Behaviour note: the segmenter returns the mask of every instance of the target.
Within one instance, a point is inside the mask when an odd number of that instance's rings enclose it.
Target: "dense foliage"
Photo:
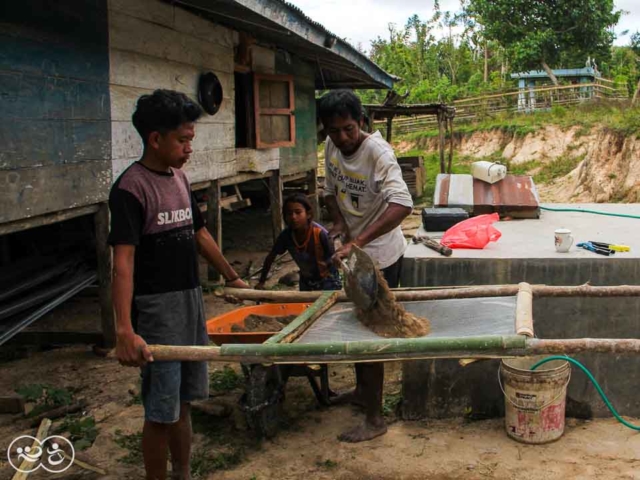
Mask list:
[[[614,9],[613,0],[556,0],[547,2],[526,0],[464,0],[461,12],[442,12],[437,1],[431,18],[422,19],[415,15],[409,18],[403,28],[390,24],[388,36],[373,39],[369,53],[370,58],[387,71],[404,79],[395,87],[398,92],[407,95],[404,103],[418,103],[449,102],[456,99],[516,87],[516,82],[509,77],[510,73],[532,69],[544,69],[543,64],[552,69],[584,67],[588,58],[591,65],[596,64],[602,75],[627,85],[630,94],[634,93],[640,77],[640,31],[633,35],[628,46],[612,47],[613,35],[612,28],[619,20],[621,12]],[[384,99],[385,91],[360,91],[364,103],[379,103]]]

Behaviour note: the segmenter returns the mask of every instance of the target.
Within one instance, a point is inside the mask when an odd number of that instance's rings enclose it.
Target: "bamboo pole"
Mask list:
[[[534,337],[533,316],[533,298],[532,287],[527,283],[523,282],[518,285],[519,289],[516,300],[516,314],[515,323],[516,333],[519,335],[524,335],[528,337]]]
[[[500,286],[483,286],[433,290],[403,290],[393,291],[397,301],[417,301],[447,299],[513,296],[517,295],[519,289],[518,285],[502,285]],[[640,285],[604,286],[592,286],[588,285],[574,286],[553,286],[535,285],[531,287],[534,297],[623,297],[640,296]],[[222,293],[242,300],[302,303],[315,302],[324,292],[270,291],[262,291],[246,289],[225,288]],[[349,301],[344,292],[340,292],[337,297],[338,302]]]
[[[354,363],[444,358],[473,359],[514,357],[544,354],[571,354],[587,352],[596,353],[627,354],[640,354],[640,339],[557,339],[545,340],[526,337],[522,335],[504,336],[465,337],[448,338],[386,339],[370,341],[306,344],[269,344],[227,345],[220,347],[179,347],[154,345],[149,347],[156,361],[205,361],[235,363],[313,364],[320,363]]]
[[[336,302],[339,295],[337,291],[331,292],[328,291],[323,293],[316,301],[292,322],[277,334],[269,338],[265,343],[291,343],[308,329],[318,318],[332,307]]]
[[[37,447],[41,447],[41,443],[47,436],[52,423],[51,419],[45,418],[41,422],[37,431],[36,436],[32,444],[31,449],[32,450]],[[31,472],[36,470],[30,470],[33,466],[33,462],[26,459],[19,465],[19,470],[12,478],[12,480],[22,480],[26,479]]]
[[[640,339],[597,339],[586,338],[582,339],[563,339],[559,340],[555,339],[527,339],[527,349],[530,354],[572,354],[585,352],[596,353],[627,354],[640,354]]]

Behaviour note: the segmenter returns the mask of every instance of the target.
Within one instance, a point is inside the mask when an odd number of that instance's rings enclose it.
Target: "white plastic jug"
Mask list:
[[[506,166],[498,163],[494,163],[486,161],[480,161],[472,163],[471,167],[471,173],[473,177],[488,183],[492,184],[504,179],[507,173]]]

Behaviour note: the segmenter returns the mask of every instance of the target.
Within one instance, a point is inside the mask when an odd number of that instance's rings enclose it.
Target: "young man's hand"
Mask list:
[[[265,284],[264,282],[260,282],[255,285],[254,289],[259,290],[265,290]]]
[[[139,367],[143,366],[148,362],[153,362],[154,360],[152,355],[145,341],[138,335],[132,332],[125,334],[121,334],[117,336],[116,347],[116,356],[121,364],[126,366]]]
[[[238,278],[230,282],[225,282],[225,286],[229,287],[236,288],[250,289],[251,287],[243,280],[240,278]]]
[[[351,249],[355,242],[349,242],[345,244],[343,244],[338,248],[336,248],[336,253],[332,256],[332,260],[335,266],[339,268],[342,266],[341,260],[349,255],[351,251]]]

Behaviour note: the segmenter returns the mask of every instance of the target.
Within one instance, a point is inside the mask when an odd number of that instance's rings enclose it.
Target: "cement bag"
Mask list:
[[[490,242],[496,242],[501,236],[501,232],[496,229],[492,224],[500,219],[498,213],[492,213],[473,217],[456,224],[447,230],[444,234],[441,240],[442,244],[451,248],[482,249]]]

